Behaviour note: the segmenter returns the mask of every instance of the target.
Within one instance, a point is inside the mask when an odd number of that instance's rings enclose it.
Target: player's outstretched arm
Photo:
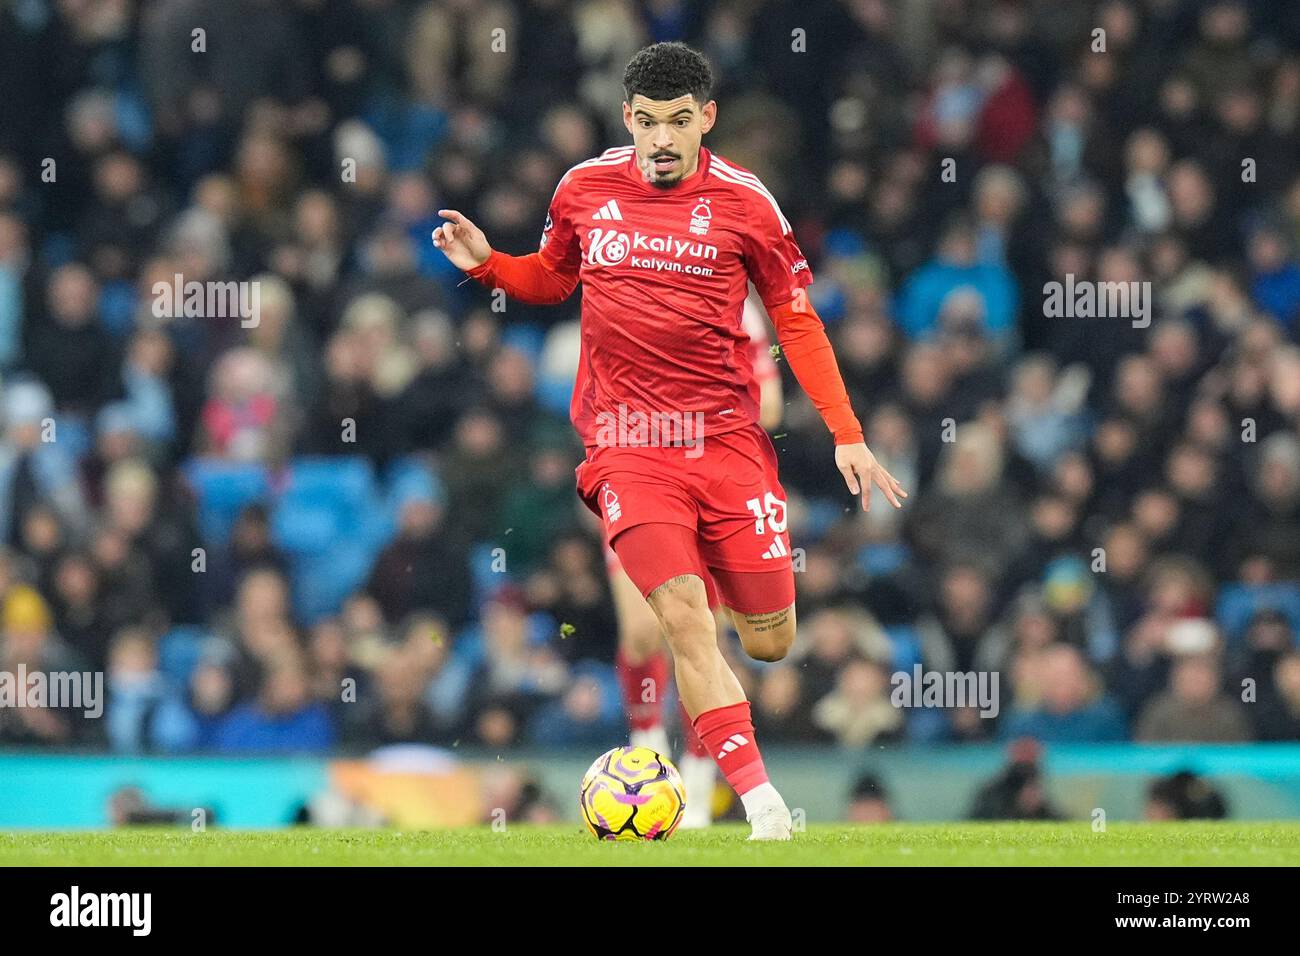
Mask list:
[[[554,267],[538,253],[525,256],[510,256],[492,249],[481,229],[457,210],[443,209],[438,214],[449,221],[434,230],[432,236],[435,247],[439,248],[453,264],[487,287],[503,289],[510,297],[531,304],[554,304],[564,301],[572,292],[578,282],[578,272]]]
[[[863,510],[869,510],[871,485],[877,485],[894,507],[901,507],[900,498],[908,497],[900,483],[880,464],[864,442],[860,423],[852,410],[832,348],[821,321],[802,295],[793,301],[769,311],[775,325],[783,353],[801,386],[811,399],[834,436],[836,444],[835,462],[852,494],[860,496]]]

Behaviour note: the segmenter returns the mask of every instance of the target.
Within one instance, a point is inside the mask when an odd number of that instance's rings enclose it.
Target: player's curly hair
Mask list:
[[[689,93],[701,104],[707,102],[713,86],[713,74],[708,61],[701,53],[681,42],[657,42],[638,51],[629,62],[624,73],[623,84],[628,103],[638,94],[655,101],[671,100]]]

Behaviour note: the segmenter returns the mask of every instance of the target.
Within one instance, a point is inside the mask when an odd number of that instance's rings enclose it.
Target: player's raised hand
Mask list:
[[[437,213],[449,221],[436,228],[432,234],[434,245],[441,250],[454,265],[465,271],[475,268],[487,260],[492,250],[483,232],[472,221],[456,210],[442,209]]]
[[[865,443],[837,445],[835,452],[836,465],[843,476],[851,493],[861,496],[863,511],[869,510],[870,490],[873,483],[879,487],[894,507],[901,508],[900,498],[909,497],[900,484],[876,459]]]

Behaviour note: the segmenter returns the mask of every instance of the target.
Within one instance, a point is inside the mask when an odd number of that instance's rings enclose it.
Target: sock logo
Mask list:
[[[749,743],[748,739],[740,734],[733,734],[722,744],[722,749],[715,758],[719,760],[743,746]]]

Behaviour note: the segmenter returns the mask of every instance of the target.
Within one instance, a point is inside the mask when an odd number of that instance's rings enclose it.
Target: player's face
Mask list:
[[[671,100],[651,100],[637,93],[630,103],[623,103],[625,125],[633,136],[638,161],[647,180],[654,185],[666,188],[672,186],[694,172],[697,167],[702,135],[710,130],[716,118],[716,104],[713,100],[701,105],[690,93]]]

